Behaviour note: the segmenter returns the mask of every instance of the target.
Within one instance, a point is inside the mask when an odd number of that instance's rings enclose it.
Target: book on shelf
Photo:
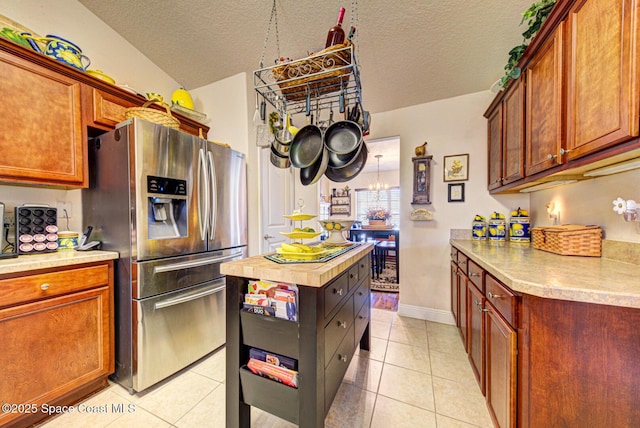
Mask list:
[[[243,310],[254,313],[272,316],[293,321],[298,321],[298,287],[294,284],[277,282],[262,280],[250,281],[248,285],[248,291],[245,295]],[[261,306],[267,308],[272,308],[260,311],[254,306]]]
[[[295,359],[277,354],[272,352],[256,348],[250,348],[249,354],[250,358],[253,358],[257,360],[263,361],[270,364],[282,367],[292,370],[298,370],[298,361]]]
[[[294,388],[298,388],[298,373],[297,371],[274,365],[254,358],[250,358],[247,367],[252,373],[262,376]]]

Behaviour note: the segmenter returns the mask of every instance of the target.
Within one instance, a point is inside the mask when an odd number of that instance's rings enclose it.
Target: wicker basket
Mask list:
[[[534,248],[550,252],[561,255],[587,256],[600,257],[601,253],[602,229],[598,226],[566,225],[561,226],[545,227],[537,227],[531,229]]]
[[[272,72],[283,94],[288,101],[299,101],[305,99],[308,91],[311,98],[327,93],[338,91],[347,85],[350,77],[351,49],[345,49],[352,45],[348,42],[332,46],[309,57],[273,68]]]
[[[125,119],[138,118],[145,120],[171,128],[176,129],[180,129],[180,121],[171,115],[171,112],[168,106],[160,103],[155,100],[149,100],[141,107],[134,107],[126,109],[125,114]],[[162,106],[166,109],[166,113],[162,111],[148,107],[151,103],[156,103]]]

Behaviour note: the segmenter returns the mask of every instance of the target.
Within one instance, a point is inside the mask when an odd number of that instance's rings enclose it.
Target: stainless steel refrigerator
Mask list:
[[[103,241],[103,249],[120,252],[115,269],[116,369],[113,379],[131,392],[141,391],[173,374],[224,344],[225,340],[225,278],[220,273],[220,263],[246,257],[247,232],[246,167],[244,155],[225,147],[185,133],[138,119],[133,119],[120,125],[117,129],[90,141],[90,188],[83,190],[83,223],[94,227],[91,239]]]

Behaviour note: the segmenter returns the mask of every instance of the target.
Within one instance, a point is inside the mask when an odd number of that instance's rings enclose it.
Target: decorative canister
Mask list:
[[[523,242],[528,243],[531,241],[530,230],[530,218],[528,215],[528,211],[519,208],[511,212],[510,222],[509,227],[509,237],[510,241],[515,242]]]
[[[488,229],[489,232],[488,237],[490,241],[506,241],[506,222],[504,214],[495,212],[491,214],[491,219],[489,220]]]
[[[73,232],[66,231],[62,232],[58,232],[58,250],[68,250],[75,249],[78,245],[78,232]]]
[[[472,223],[472,240],[487,240],[487,226],[485,217],[480,215],[476,215]]]

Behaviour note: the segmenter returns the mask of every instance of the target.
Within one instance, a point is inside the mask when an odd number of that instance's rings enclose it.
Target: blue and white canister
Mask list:
[[[515,242],[520,242],[529,243],[531,239],[530,236],[530,217],[510,217],[509,237],[510,241]]]
[[[503,219],[490,219],[488,229],[490,234],[488,235],[489,241],[495,241],[497,242],[506,241],[506,221]]]
[[[472,240],[487,240],[487,226],[486,221],[484,216],[476,215],[472,223]]]

